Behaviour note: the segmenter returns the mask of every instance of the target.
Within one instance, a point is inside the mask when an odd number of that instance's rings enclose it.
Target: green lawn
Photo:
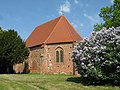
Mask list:
[[[50,75],[34,74],[0,74],[0,90],[120,90],[120,87],[104,86],[87,86],[80,84],[82,83],[77,82],[77,79],[78,77],[67,75]]]

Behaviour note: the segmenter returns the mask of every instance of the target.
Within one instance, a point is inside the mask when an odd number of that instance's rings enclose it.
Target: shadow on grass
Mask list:
[[[116,83],[112,83],[114,82],[110,80],[103,81],[101,80],[95,81],[95,79],[91,80],[87,79],[89,78],[76,77],[69,77],[69,79],[68,77],[66,81],[70,82],[79,83],[80,83],[86,86],[92,86],[90,85],[95,86],[106,86],[104,85],[109,86],[114,86],[112,87],[116,86],[120,86],[120,83],[114,84]]]
[[[69,77],[69,79],[68,77],[66,81],[71,82],[80,83],[85,84],[82,79],[81,77]]]
[[[68,77],[66,81],[71,82],[77,83],[81,83],[83,85],[88,86],[92,85],[93,86],[99,85],[100,86],[104,84],[99,83],[101,84],[91,83],[89,79],[80,77],[69,77],[69,79]]]

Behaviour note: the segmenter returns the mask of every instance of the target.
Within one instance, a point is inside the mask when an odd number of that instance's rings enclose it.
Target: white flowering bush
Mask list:
[[[114,27],[108,29],[104,28],[102,30],[95,32],[92,33],[89,37],[85,39],[81,42],[78,45],[74,46],[72,58],[73,58],[73,62],[75,62],[77,69],[78,67],[78,72],[81,76],[83,78],[87,80],[86,82],[89,84],[102,84],[108,82],[106,83],[120,84],[120,27],[116,28],[112,28]]]

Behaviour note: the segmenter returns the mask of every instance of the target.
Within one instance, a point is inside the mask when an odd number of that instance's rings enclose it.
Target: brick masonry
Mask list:
[[[73,46],[73,43],[61,43],[59,44],[54,44],[44,45],[44,47],[40,46],[35,47],[30,49],[30,55],[28,60],[30,72],[35,73],[40,73],[47,74],[45,73],[50,74],[48,73],[53,74],[57,74],[62,73],[67,74],[71,74],[75,73],[73,71],[73,63],[71,58]],[[56,62],[56,50],[58,49],[60,48],[62,49],[64,54],[63,55],[63,62]]]

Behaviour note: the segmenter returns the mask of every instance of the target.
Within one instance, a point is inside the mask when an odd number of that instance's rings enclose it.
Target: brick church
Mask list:
[[[38,73],[49,74],[47,73],[53,74],[57,74],[61,73],[68,74],[74,74],[75,72],[74,65],[71,58],[72,52],[73,47],[77,42],[82,40],[82,38],[76,31],[68,21],[65,17],[66,16],[61,16],[57,18],[47,22],[41,25],[36,27],[31,34],[27,39],[26,41],[26,45],[29,49],[30,50],[30,54],[28,60],[30,72],[34,73]]]

